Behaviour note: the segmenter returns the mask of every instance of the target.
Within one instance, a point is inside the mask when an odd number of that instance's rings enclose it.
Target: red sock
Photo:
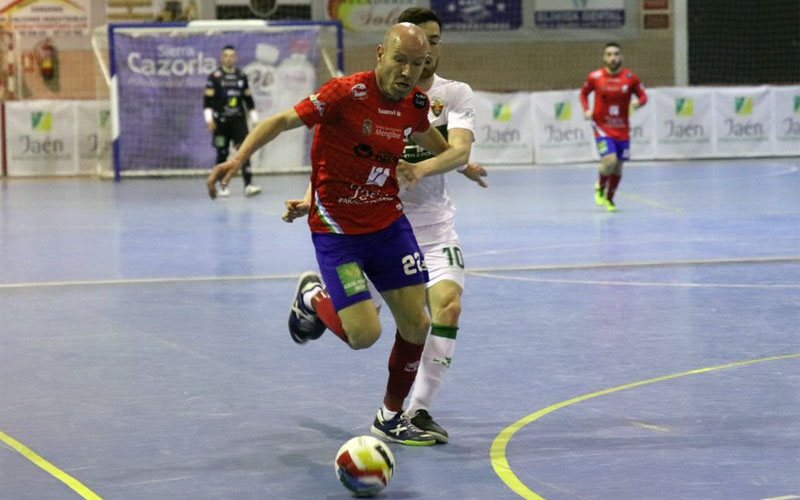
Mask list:
[[[331,299],[325,290],[322,290],[311,298],[311,302],[314,309],[317,314],[326,326],[330,330],[346,343],[349,343],[341,321],[335,309]]]
[[[599,184],[601,188],[605,189],[609,179],[609,176],[601,173],[599,173]]]
[[[608,179],[608,187],[606,191],[606,198],[612,201],[616,190],[621,180],[621,175],[610,175]]]
[[[389,360],[389,375],[384,403],[388,410],[399,412],[403,410],[403,402],[408,395],[415,379],[424,346],[413,344],[403,339],[397,331],[395,341]]]

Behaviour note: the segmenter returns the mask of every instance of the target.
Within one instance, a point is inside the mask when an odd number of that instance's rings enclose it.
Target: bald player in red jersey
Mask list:
[[[580,92],[581,103],[587,119],[591,119],[599,154],[601,158],[601,165],[599,171],[599,179],[595,186],[595,200],[598,205],[604,205],[608,211],[617,211],[613,198],[621,178],[623,162],[630,158],[629,147],[629,110],[633,93],[638,97],[631,107],[635,109],[647,103],[647,96],[638,76],[630,70],[622,66],[623,60],[620,47],[616,42],[606,44],[603,54],[603,67],[590,73]],[[589,109],[588,97],[593,91],[595,95],[593,111]]]
[[[252,153],[286,130],[301,126],[316,127],[311,152],[311,182],[312,202],[309,217],[312,240],[327,293],[316,293],[323,287],[319,276],[311,271],[301,275],[288,321],[292,339],[299,344],[318,338],[326,328],[319,316],[340,321],[343,328],[334,332],[354,350],[371,346],[382,333],[379,317],[368,290],[365,275],[371,280],[389,306],[398,329],[389,362],[389,378],[383,404],[373,421],[373,430],[394,441],[412,445],[433,445],[436,439],[412,424],[402,408],[415,377],[430,324],[425,307],[425,283],[427,279],[423,256],[399,201],[399,179],[411,188],[423,177],[443,173],[468,162],[465,152],[448,144],[439,131],[428,123],[429,102],[426,95],[416,87],[430,50],[424,30],[410,23],[399,23],[389,29],[377,50],[376,70],[333,79],[292,108],[266,119],[250,132],[233,159],[215,166],[207,180],[208,193],[214,199],[216,180],[228,181]],[[402,159],[407,137],[437,156],[412,165]]]

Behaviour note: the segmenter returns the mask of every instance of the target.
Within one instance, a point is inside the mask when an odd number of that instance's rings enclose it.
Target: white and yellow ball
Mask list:
[[[358,496],[371,496],[375,495],[385,488],[391,481],[394,469],[394,458],[389,448],[382,441],[370,436],[357,436],[344,443],[337,453],[334,465],[337,477],[344,486]]]

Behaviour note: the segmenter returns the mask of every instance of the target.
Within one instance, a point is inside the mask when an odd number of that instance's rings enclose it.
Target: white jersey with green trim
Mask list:
[[[474,131],[475,111],[473,100],[473,92],[470,86],[465,83],[446,79],[434,74],[434,81],[427,93],[430,103],[429,120],[432,126],[437,127],[447,139],[449,129],[460,128]],[[447,189],[446,174],[423,178],[412,190],[401,190],[400,197],[404,206],[403,210],[413,227],[426,226],[454,219],[455,209]],[[405,146],[404,159],[411,162],[418,162],[433,155],[416,145],[412,144]]]

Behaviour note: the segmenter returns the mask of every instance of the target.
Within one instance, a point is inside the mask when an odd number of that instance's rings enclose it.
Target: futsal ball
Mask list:
[[[361,497],[374,496],[386,487],[392,479],[394,468],[394,458],[390,450],[382,441],[370,436],[359,436],[351,439],[342,445],[335,458],[335,469],[337,477],[342,484],[356,495]]]

